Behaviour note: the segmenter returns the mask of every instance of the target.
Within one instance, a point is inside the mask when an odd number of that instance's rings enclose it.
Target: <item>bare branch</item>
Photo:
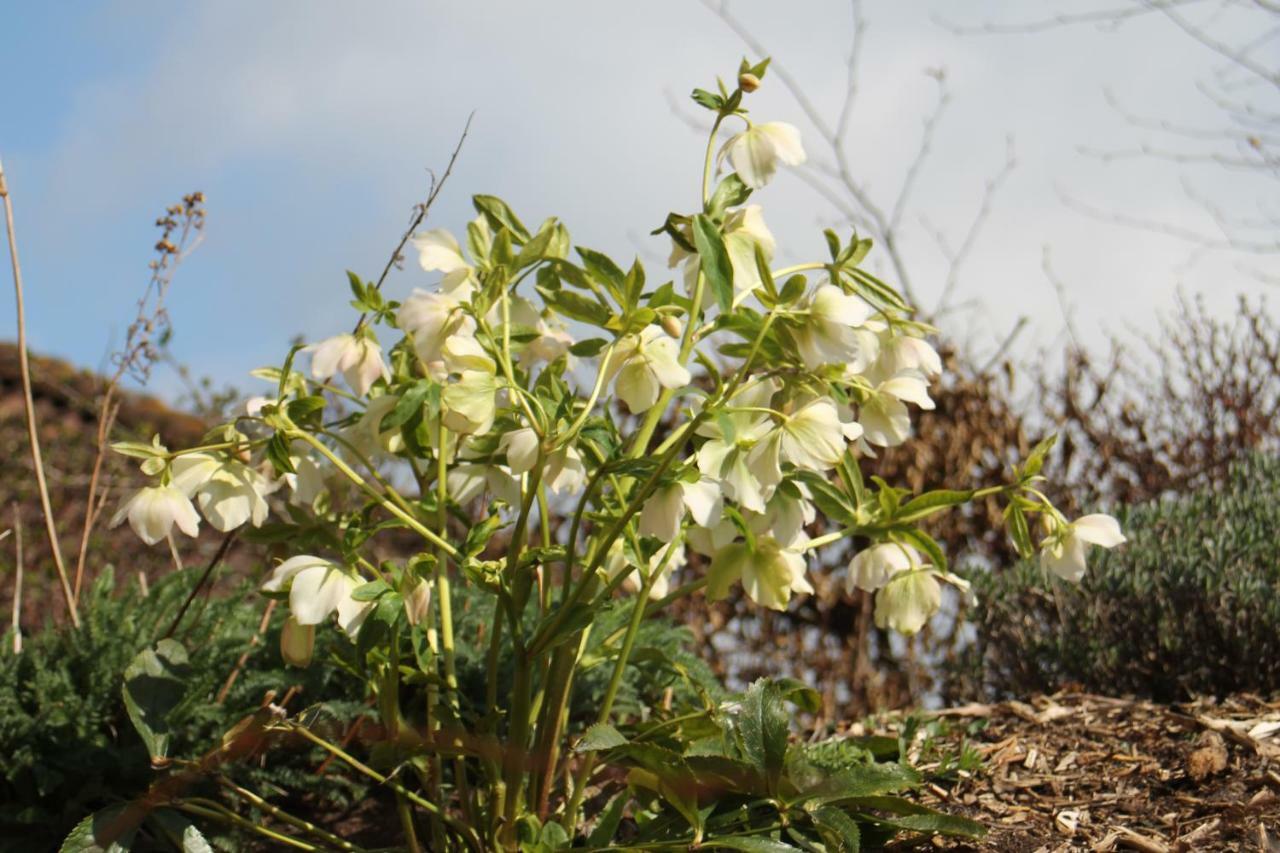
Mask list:
[[[939,308],[946,305],[957,284],[960,270],[969,255],[989,217],[994,199],[1017,165],[1016,151],[1013,139],[1011,135],[1007,140],[1005,162],[999,171],[986,181],[979,208],[971,221],[961,245],[951,258],[947,277],[938,302]]]
[[[1032,34],[1081,25],[1096,24],[1113,31],[1129,20],[1145,16],[1161,10],[1166,6],[1186,6],[1198,4],[1204,0],[1166,0],[1162,2],[1146,3],[1140,6],[1126,5],[1080,13],[1064,13],[1045,18],[1017,23],[1001,23],[989,21],[979,25],[968,25],[956,24],[938,15],[933,16],[934,23],[957,35],[981,35]]]

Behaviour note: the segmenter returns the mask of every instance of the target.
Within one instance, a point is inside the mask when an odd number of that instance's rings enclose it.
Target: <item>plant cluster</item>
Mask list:
[[[1114,520],[1099,514],[1070,521],[1044,496],[1041,470],[1053,441],[1040,442],[1001,484],[915,493],[863,473],[864,460],[909,440],[912,408],[931,409],[930,382],[942,368],[930,334],[896,290],[861,267],[872,242],[826,231],[827,259],[778,268],[775,242],[753,197],[782,168],[804,160],[799,132],[784,122],[754,123],[743,104],[768,67],[743,61],[735,86],[693,91],[693,100],[715,117],[705,150],[700,209],[670,214],[654,233],[670,241],[672,279],[654,286],[638,260],[626,268],[599,251],[576,245],[555,217],[531,229],[499,198],[480,194],[463,243],[441,228],[412,236],[422,269],[442,274],[438,287],[395,299],[353,272],[348,276],[358,317],[351,332],[291,351],[280,368],[262,373],[275,387],[195,448],[172,450],[157,442],[116,444],[150,479],[115,514],[150,545],[209,526],[279,544],[289,556],[262,582],[263,593],[289,603],[280,652],[294,666],[313,663],[318,635],[331,620],[350,641],[339,659],[374,694],[383,739],[366,764],[313,729],[315,713],[265,709],[246,726],[262,736],[303,737],[395,793],[403,844],[414,849],[555,849],[582,841],[677,849],[704,844],[733,849],[788,849],[824,844],[845,849],[901,831],[972,831],[894,796],[916,778],[900,765],[861,764],[832,775],[812,772],[788,742],[789,705],[812,712],[815,694],[801,685],[768,680],[729,700],[707,691],[678,659],[649,659],[687,687],[624,713],[619,698],[649,617],[692,595],[718,601],[738,587],[757,608],[781,612],[814,590],[808,568],[816,553],[862,543],[842,572],[845,588],[873,594],[878,627],[913,635],[939,610],[943,584],[967,590],[922,522],[953,507],[995,496],[1016,548],[1072,582],[1084,575],[1087,547],[1124,541]],[[457,586],[479,594],[486,644],[481,690],[464,688]],[[571,698],[592,672],[608,673],[585,732],[571,712]],[[419,544],[405,559],[385,559],[378,543],[408,534]],[[672,570],[687,563],[703,567],[698,578],[676,585]],[[177,650],[157,647],[147,665],[164,668]],[[602,795],[610,802],[600,813],[583,807]],[[310,359],[309,377],[294,365],[300,355]]]
[[[1077,589],[1059,589],[1033,564],[1023,563],[1011,570],[974,576],[978,602],[971,615],[978,634],[964,674],[979,681],[979,687],[1000,694],[1024,694],[1077,684],[1090,691],[1133,694],[1176,702],[1195,696],[1252,692],[1268,696],[1280,688],[1280,544],[1274,536],[1280,517],[1280,458],[1257,454],[1234,465],[1227,485],[1133,507],[1125,519],[1134,536],[1126,549],[1103,556]]]

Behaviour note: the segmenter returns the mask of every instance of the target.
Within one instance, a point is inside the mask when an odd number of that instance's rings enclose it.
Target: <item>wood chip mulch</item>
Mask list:
[[[934,741],[955,748],[964,740],[983,754],[983,769],[972,773],[960,772],[950,784],[930,784],[920,797],[927,804],[980,821],[989,827],[989,835],[978,845],[933,839],[932,845],[944,849],[1034,852],[1139,850],[1148,853],[1257,850],[1280,853],[1280,704],[1249,696],[1172,706],[1074,693],[1063,693],[1026,702],[976,704],[934,712],[950,723]],[[974,721],[985,720],[985,728],[970,734]],[[927,754],[922,768],[930,771]]]

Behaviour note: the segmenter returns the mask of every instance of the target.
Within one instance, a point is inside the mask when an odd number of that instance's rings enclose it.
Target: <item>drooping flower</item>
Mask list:
[[[835,285],[826,284],[817,288],[803,306],[808,311],[802,323],[794,332],[794,337],[802,359],[807,369],[814,371],[825,364],[844,364],[852,373],[861,373],[875,360],[878,348],[878,336],[866,325],[873,313],[873,308],[859,297],[846,293]]]
[[[366,408],[357,421],[343,431],[343,436],[357,451],[368,457],[399,453],[404,447],[404,440],[399,428],[382,429],[382,421],[399,405],[400,397],[393,394],[386,394],[369,400]]]
[[[927,378],[939,376],[942,369],[941,359],[936,349],[923,338],[901,332],[895,333],[887,329],[880,336],[879,356],[876,367],[881,374],[891,376],[906,372],[916,372]]]
[[[909,371],[895,375],[877,384],[859,408],[858,423],[862,426],[864,439],[871,444],[883,447],[892,447],[904,443],[911,434],[911,419],[905,403],[910,402],[925,410],[935,409],[935,404],[929,396],[927,383],[919,374]]]
[[[495,374],[484,370],[464,370],[458,380],[449,382],[441,391],[442,419],[445,427],[458,434],[482,435],[492,427],[496,413],[496,396],[498,388]]]
[[[875,624],[882,629],[891,629],[908,636],[915,634],[924,626],[941,605],[941,589],[935,573],[926,569],[910,569],[897,572],[876,595],[875,610]]]
[[[118,526],[127,518],[132,529],[146,544],[153,545],[167,537],[175,524],[187,536],[195,537],[198,533],[199,519],[188,495],[173,485],[143,487],[132,494],[121,506],[110,522],[111,527]]]
[[[510,306],[510,318],[512,323],[530,328],[537,333],[536,337],[520,345],[518,360],[521,367],[527,369],[539,362],[550,363],[566,354],[573,345],[574,340],[562,323],[553,315],[544,317],[528,299],[512,298]]]
[[[510,470],[502,466],[463,462],[451,466],[447,475],[447,482],[450,498],[461,504],[467,504],[487,492],[510,505],[518,505],[520,500],[520,483]]]
[[[575,447],[569,445],[549,455],[545,464],[542,481],[547,485],[548,490],[554,494],[573,494],[579,492],[586,484],[588,477],[581,455]]]
[[[426,271],[438,271],[444,273],[441,283],[441,291],[459,300],[468,300],[478,285],[475,269],[467,262],[456,239],[446,229],[432,229],[415,236],[410,240],[419,252],[419,264]]]
[[[846,580],[846,588],[851,595],[855,589],[873,592],[883,588],[892,576],[899,572],[922,564],[918,552],[909,546],[891,542],[886,542],[873,545],[859,552],[853,557],[848,566]]]
[[[653,406],[663,388],[676,389],[688,384],[692,377],[688,370],[679,363],[677,343],[660,327],[650,325],[637,334],[628,335],[619,341],[609,368],[610,379],[616,376],[616,391],[632,413],[640,413]]]
[[[736,542],[720,549],[712,559],[707,576],[707,596],[712,601],[724,598],[733,583],[740,580],[747,595],[756,603],[774,610],[785,610],[793,592],[812,593],[813,589],[805,577],[805,558],[799,550],[785,548],[771,536],[755,536],[753,549],[748,542]]]
[[[513,473],[519,475],[532,470],[536,463],[539,444],[537,433],[531,428],[525,427],[504,433],[499,440],[498,447],[499,452],[506,454],[508,465]]]
[[[291,615],[299,626],[312,626],[323,623],[331,614],[337,613],[339,627],[352,639],[356,638],[362,624],[374,607],[374,603],[357,601],[352,596],[352,592],[364,582],[339,563],[310,555],[299,555],[285,561],[275,568],[261,588],[265,592],[277,593],[287,591]]]
[[[776,241],[764,221],[761,206],[748,205],[732,211],[726,216],[723,233],[725,247],[732,267],[734,288],[733,307],[737,306],[764,284],[754,255],[758,246],[767,261],[772,260],[776,247]],[[693,294],[699,269],[697,254],[690,252],[675,242],[667,263],[672,267],[684,262],[684,279],[687,292]],[[693,244],[692,228],[685,228],[683,233],[688,243]]]
[[[444,364],[444,350],[446,342],[453,336],[473,337],[476,329],[475,321],[462,310],[460,300],[449,294],[428,292],[417,288],[403,302],[396,316],[396,324],[411,337],[418,356],[436,379],[448,371]]]
[[[1082,517],[1064,526],[1051,521],[1055,527],[1041,543],[1040,561],[1043,568],[1059,577],[1072,582],[1080,582],[1087,570],[1086,557],[1087,545],[1096,545],[1109,549],[1127,541],[1116,519],[1106,514],[1091,514]]]
[[[722,148],[719,156],[721,160],[727,156],[737,174],[747,186],[757,189],[766,185],[774,176],[779,163],[794,166],[804,163],[806,158],[798,129],[790,124],[782,122],[769,122],[761,124],[754,124],[729,139]]]
[[[285,474],[283,478],[292,493],[289,501],[296,506],[312,507],[320,496],[328,492],[324,470],[319,461],[313,454],[304,451],[299,453],[291,453],[290,460],[295,470]]]
[[[173,485],[194,499],[201,512],[214,528],[226,533],[250,521],[257,528],[265,521],[270,509],[265,498],[279,488],[281,481],[272,480],[257,470],[235,459],[208,452],[198,452],[179,456],[172,462]]]
[[[344,333],[307,348],[311,355],[311,370],[313,378],[324,381],[338,373],[342,374],[348,385],[358,394],[363,396],[379,378],[390,381],[390,374],[378,343],[370,337]]]
[[[697,450],[697,462],[701,473],[724,487],[727,496],[744,508],[763,513],[775,486],[762,483],[749,466],[749,459],[758,442],[768,433],[772,426],[769,416],[753,409],[768,408],[777,387],[773,382],[758,382],[730,399],[728,411],[703,423],[696,433],[709,439]]]
[[[674,542],[678,535],[687,509],[698,526],[708,527],[716,521],[722,512],[723,503],[718,486],[707,478],[693,483],[678,481],[655,491],[643,506],[638,525],[638,531],[641,535],[654,537],[665,542]]]
[[[776,486],[782,479],[781,462],[787,461],[801,468],[821,472],[829,469],[839,462],[846,448],[846,426],[841,423],[835,404],[827,398],[816,398],[802,406],[773,427],[752,450],[748,459],[748,468],[759,482],[767,486]]]

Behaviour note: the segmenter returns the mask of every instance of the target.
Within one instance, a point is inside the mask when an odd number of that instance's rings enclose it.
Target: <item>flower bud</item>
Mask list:
[[[412,586],[404,595],[403,599],[406,616],[410,625],[415,626],[422,622],[427,616],[431,600],[431,587],[427,582],[420,578],[414,581]]]
[[[682,336],[683,330],[681,323],[674,315],[663,315],[661,318],[661,325],[664,330],[670,337],[678,339]]]
[[[742,91],[747,93],[751,93],[757,90],[761,84],[761,80],[755,75],[749,72],[744,72],[739,75],[738,84]]]
[[[291,616],[286,620],[281,633],[281,651],[282,657],[287,664],[302,668],[309,666],[312,658],[314,647],[314,625],[300,625],[295,618]]]

